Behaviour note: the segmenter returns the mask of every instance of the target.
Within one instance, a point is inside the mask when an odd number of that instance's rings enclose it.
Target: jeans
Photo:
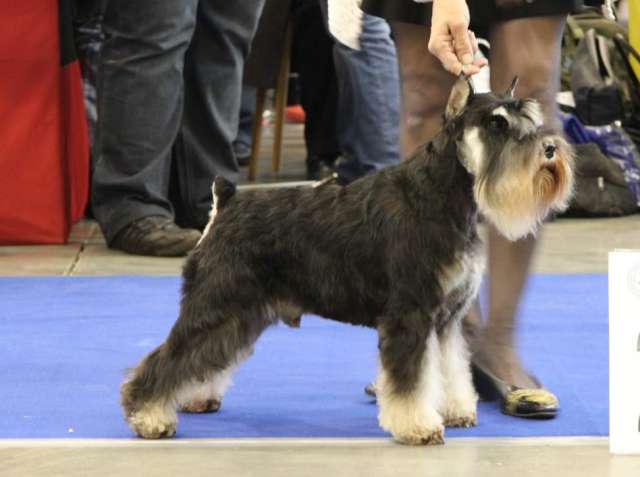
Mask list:
[[[241,104],[239,114],[239,121],[238,132],[235,141],[250,147],[252,144],[252,136],[253,122],[256,106],[256,100],[257,90],[254,86],[243,85],[242,91]]]
[[[234,181],[238,178],[238,165],[231,146],[237,132],[243,67],[264,1],[260,0],[229,1],[225,0],[108,0],[103,19],[104,41],[101,54],[101,67],[98,80],[98,113],[97,158],[93,177],[92,194],[93,210],[109,244],[126,225],[150,214],[174,218],[174,208],[168,197],[173,160],[181,202],[180,207],[187,214],[181,221],[190,226],[204,226],[211,203],[211,182],[217,174]]]
[[[96,86],[100,59],[99,55],[103,40],[101,22],[105,4],[105,0],[75,0],[73,4],[74,10],[74,36],[82,73],[83,81],[84,103],[87,116],[89,138],[89,142],[92,152],[95,142],[95,136],[97,125],[97,95]]]
[[[395,47],[390,35],[390,28],[387,22],[381,18],[364,14],[363,28],[360,38],[361,50],[353,50],[337,42],[334,48],[334,58],[338,80],[339,94],[337,121],[339,140],[344,157],[336,163],[336,170],[345,183],[400,161],[399,130],[400,91],[398,65]]]

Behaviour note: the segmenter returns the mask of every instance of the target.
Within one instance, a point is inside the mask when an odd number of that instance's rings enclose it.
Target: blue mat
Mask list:
[[[118,390],[124,371],[164,339],[177,315],[179,277],[117,277],[42,277],[0,278],[0,438],[119,438],[132,436],[122,417],[118,402]],[[368,437],[387,436],[377,425],[377,408],[363,394],[363,387],[375,374],[377,365],[375,332],[305,315],[301,330],[280,326],[269,328],[257,343],[254,356],[239,369],[219,414],[181,415],[177,437]],[[521,346],[526,363],[559,398],[563,409],[557,419],[549,421],[531,421],[503,416],[493,403],[479,404],[479,425],[472,429],[447,429],[447,436],[521,436],[606,435],[608,431],[608,389],[607,284],[605,275],[535,275],[532,279],[523,304]]]

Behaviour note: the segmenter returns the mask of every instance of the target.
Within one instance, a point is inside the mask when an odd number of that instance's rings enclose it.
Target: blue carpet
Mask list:
[[[122,417],[118,402],[118,390],[124,369],[135,364],[141,357],[164,339],[177,315],[179,277],[118,277],[37,277],[0,279],[0,438],[53,438],[68,437],[119,438],[132,436]],[[177,437],[366,437],[387,436],[376,424],[377,409],[363,394],[363,387],[375,374],[377,364],[375,332],[305,315],[301,330],[280,326],[269,328],[257,343],[254,356],[239,369],[219,414],[181,415]],[[607,298],[606,274],[590,275],[536,275],[532,279],[523,304],[521,344],[526,363],[559,398],[563,409],[557,419],[549,421],[531,421],[503,416],[493,403],[479,403],[479,425],[472,429],[449,429],[447,436],[519,436],[606,435],[608,431],[608,379]]]

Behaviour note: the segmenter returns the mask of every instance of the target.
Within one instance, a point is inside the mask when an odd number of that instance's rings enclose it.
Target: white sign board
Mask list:
[[[618,454],[640,454],[640,250],[617,250],[609,254],[609,340],[610,436],[610,452]]]

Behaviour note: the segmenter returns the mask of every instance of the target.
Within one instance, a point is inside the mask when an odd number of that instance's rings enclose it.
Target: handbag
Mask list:
[[[626,133],[619,125],[613,124],[602,126],[584,126],[574,114],[562,114],[565,134],[574,145],[576,151],[575,192],[566,215],[573,216],[619,216],[632,214],[640,211],[640,160],[636,146]]]

